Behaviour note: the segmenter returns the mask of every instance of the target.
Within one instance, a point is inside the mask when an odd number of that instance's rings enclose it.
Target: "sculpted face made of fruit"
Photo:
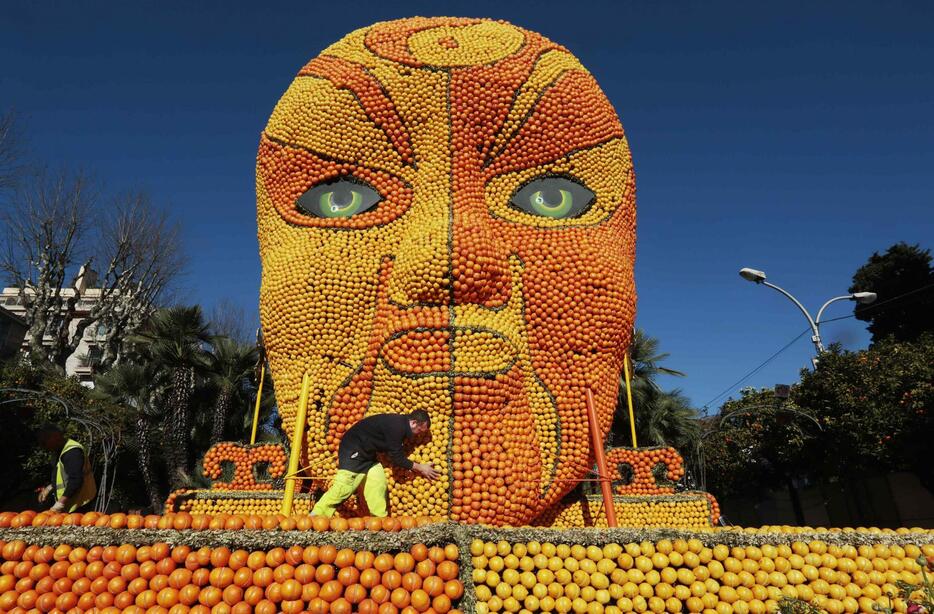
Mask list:
[[[594,79],[571,53],[541,36],[506,23],[478,19],[414,18],[377,24],[351,33],[305,65],[277,104],[262,135],[257,160],[258,225],[262,265],[261,318],[285,431],[293,431],[303,373],[311,379],[305,457],[306,473],[324,482],[334,473],[340,436],[367,414],[425,409],[432,415],[430,434],[413,445],[410,458],[439,467],[442,477],[433,483],[399,470],[390,470],[390,514],[432,514],[459,521],[517,525],[529,522],[572,489],[592,465],[584,390],[591,387],[602,432],[607,433],[616,402],[619,376],[635,313],[634,260],[635,188],[629,147],[616,114]]]

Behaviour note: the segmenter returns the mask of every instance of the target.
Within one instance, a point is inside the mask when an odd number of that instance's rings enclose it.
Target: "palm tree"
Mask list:
[[[209,357],[209,376],[217,387],[217,396],[214,407],[211,434],[211,444],[222,440],[231,406],[236,402],[245,402],[244,392],[249,383],[258,359],[257,349],[251,345],[239,343],[227,337],[215,337]]]
[[[698,420],[696,411],[692,408],[688,399],[678,390],[660,393],[651,405],[651,410],[642,426],[643,437],[647,441],[659,445],[668,445],[687,452],[693,450],[693,444],[700,435],[700,424]]]
[[[132,408],[136,413],[135,427],[138,466],[145,490],[153,510],[158,510],[162,505],[163,498],[160,493],[154,475],[154,459],[152,453],[152,436],[159,414],[157,407],[161,390],[156,369],[150,364],[145,366],[128,363],[122,363],[106,373],[95,378],[95,394]]]
[[[683,372],[660,365],[670,355],[661,352],[659,339],[650,336],[640,329],[635,329],[629,351],[631,363],[631,382],[637,437],[640,445],[671,445],[683,448],[699,433],[699,427],[696,423],[696,413],[691,407],[685,396],[678,391],[664,392],[656,381],[658,375],[685,376]],[[630,431],[626,393],[625,380],[621,378],[616,410],[613,424],[611,442],[616,443],[629,443]]]
[[[179,306],[161,309],[154,313],[140,332],[131,339],[141,345],[148,356],[170,375],[169,393],[167,401],[168,410],[165,416],[170,445],[166,455],[170,461],[170,481],[173,488],[180,488],[187,482],[190,463],[190,442],[192,435],[190,398],[195,384],[196,373],[203,371],[207,363],[207,353],[203,346],[212,340],[199,305],[188,307]]]
[[[671,354],[660,352],[660,341],[656,338],[649,336],[641,329],[635,329],[629,350],[629,354],[632,367],[632,379],[635,396],[637,390],[643,393],[648,390],[660,390],[655,379],[659,374],[680,377],[684,377],[686,373],[659,365],[659,363],[667,359]]]

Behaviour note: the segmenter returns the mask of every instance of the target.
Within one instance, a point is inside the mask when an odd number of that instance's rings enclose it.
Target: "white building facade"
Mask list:
[[[77,377],[83,385],[93,387],[93,376],[102,354],[99,342],[104,336],[102,325],[86,327],[83,337],[74,352],[66,359],[65,366],[66,375]],[[82,268],[71,287],[60,289],[61,295],[66,299],[80,296],[75,305],[75,312],[69,324],[69,333],[73,335],[79,324],[88,317],[93,307],[100,299],[101,289],[93,287],[97,282],[97,275],[91,268],[86,271]],[[26,311],[19,287],[5,287],[0,294],[0,306],[18,318],[25,319]],[[23,349],[27,349],[31,339],[27,331],[22,344]],[[47,338],[45,343],[51,346],[51,339]]]

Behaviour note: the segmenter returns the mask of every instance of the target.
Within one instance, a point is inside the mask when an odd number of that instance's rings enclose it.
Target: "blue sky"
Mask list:
[[[255,318],[260,273],[255,234],[254,160],[258,136],[275,103],[301,65],[348,31],[380,20],[415,15],[483,16],[506,19],[566,45],[591,70],[619,112],[632,145],[638,185],[638,325],[661,339],[670,366],[688,372],[688,378],[664,380],[663,386],[681,386],[697,406],[704,405],[803,331],[807,322],[784,297],[738,277],[741,266],[758,267],[815,311],[825,299],[846,292],[853,272],[873,252],[901,240],[934,248],[934,4],[927,2],[487,2],[199,2],[72,3],[35,0],[3,2],[0,15],[0,108],[14,107],[23,117],[28,142],[39,159],[89,170],[115,190],[142,185],[181,222],[191,263],[181,294],[210,308],[221,299],[233,300]],[[794,382],[813,349],[806,334],[745,384],[765,386]],[[869,342],[862,323],[847,318],[823,327],[824,339],[860,349]],[[827,318],[851,313],[846,303],[830,308]]]

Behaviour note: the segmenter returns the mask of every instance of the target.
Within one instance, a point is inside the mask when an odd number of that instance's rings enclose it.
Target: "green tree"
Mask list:
[[[696,411],[691,405],[689,400],[678,389],[659,393],[646,408],[647,417],[641,424],[637,415],[637,433],[641,431],[640,441],[645,441],[657,445],[668,445],[686,453],[691,450],[700,434],[700,424]]]
[[[231,408],[235,404],[241,407],[246,407],[251,397],[251,380],[258,358],[258,353],[255,346],[240,343],[225,337],[216,337],[212,345],[212,350],[209,355],[208,374],[218,390],[214,406],[210,440],[212,444],[222,440]]]
[[[68,435],[85,444],[97,478],[100,502],[115,509],[137,500],[140,495],[134,470],[125,466],[126,435],[131,430],[125,411],[121,406],[95,396],[75,378],[62,375],[51,364],[31,365],[23,362],[12,361],[0,364],[0,430],[4,442],[0,449],[0,509],[35,509],[37,503],[33,489],[50,481],[50,470],[54,462],[53,456],[36,444],[35,431],[44,421],[60,424]]]
[[[166,455],[170,466],[170,483],[173,488],[183,487],[188,480],[191,460],[190,442],[192,437],[191,410],[191,399],[196,383],[196,375],[206,368],[208,361],[205,345],[212,340],[200,306],[178,306],[159,310],[150,318],[141,332],[132,339],[141,345],[145,358],[154,361],[159,368],[169,372],[169,392],[166,399],[167,409],[164,427],[168,435],[169,443]]]
[[[845,351],[835,345],[822,355],[819,370],[803,371],[800,384],[794,388],[792,396],[796,403],[817,417],[824,429],[821,439],[821,447],[834,453],[826,455],[822,470],[828,476],[853,477],[858,471],[909,470],[916,473],[929,490],[934,491],[934,467],[930,455],[931,435],[934,429],[934,335],[929,332],[913,342],[898,343],[893,337],[876,343],[867,350],[856,352]]]
[[[703,468],[703,486],[719,497],[748,494],[783,488],[788,488],[798,522],[804,523],[803,512],[793,484],[794,479],[811,475],[818,460],[825,455],[818,444],[820,428],[812,416],[793,403],[777,397],[772,389],[742,389],[739,399],[729,399],[721,408],[718,414],[707,421],[706,430],[698,445],[698,456]]]
[[[159,407],[164,388],[154,364],[139,365],[125,362],[113,368],[106,373],[95,378],[94,394],[123,405],[132,410],[134,427],[136,460],[151,509],[160,510],[164,498],[156,478],[156,460],[158,455],[153,454],[152,437],[159,432]]]
[[[866,291],[875,292],[878,296],[877,302],[867,304],[856,304],[854,312],[856,318],[869,323],[868,328],[874,344],[890,335],[899,341],[913,341],[926,331],[934,331],[934,269],[931,265],[931,251],[901,242],[891,246],[884,254],[874,253],[865,264],[855,272],[849,292]]]

